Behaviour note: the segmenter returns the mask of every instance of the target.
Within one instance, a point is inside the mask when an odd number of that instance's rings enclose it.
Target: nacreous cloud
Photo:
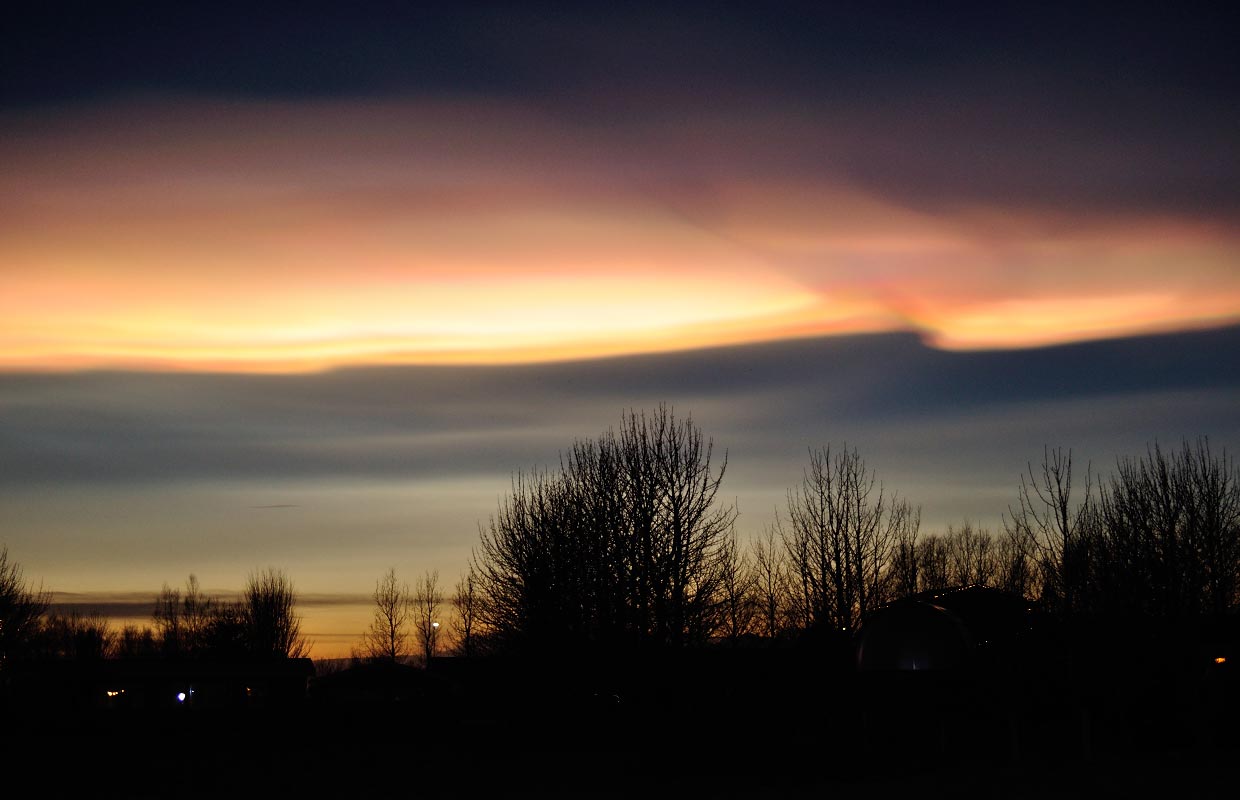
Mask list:
[[[892,148],[890,137],[872,146],[849,125],[814,116],[784,119],[762,132],[738,116],[602,125],[494,102],[360,101],[266,104],[165,99],[0,117],[0,208],[0,369],[64,369],[105,367],[245,371],[303,371],[343,365],[524,362],[672,350],[838,333],[914,330],[935,346],[957,349],[1025,346],[1226,324],[1240,318],[1240,234],[1231,219],[1125,204],[1119,175],[1114,208],[1098,204],[1098,185],[1068,214],[1047,203],[1044,190],[947,197],[887,178],[867,182],[863,168]]]

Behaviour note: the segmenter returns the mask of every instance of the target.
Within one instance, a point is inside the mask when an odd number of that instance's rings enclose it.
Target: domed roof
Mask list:
[[[889,606],[874,614],[861,629],[857,656],[859,670],[938,670],[963,668],[967,663],[974,645],[967,628],[958,616],[940,606],[918,599]]]

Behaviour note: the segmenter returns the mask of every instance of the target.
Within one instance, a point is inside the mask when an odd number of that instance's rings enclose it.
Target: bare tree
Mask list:
[[[205,649],[209,630],[214,616],[215,608],[218,604],[216,600],[202,592],[196,575],[190,574],[187,580],[185,593],[182,603],[182,627],[191,652],[197,652]]]
[[[9,558],[7,546],[0,548],[0,673],[8,662],[25,657],[32,639],[38,632],[41,620],[50,603],[50,593],[39,587],[31,587],[25,580],[21,566]]]
[[[118,634],[114,650],[116,657],[121,658],[151,658],[159,655],[160,650],[154,632],[151,627],[139,627],[135,625],[125,625]]]
[[[199,656],[204,654],[209,648],[208,638],[218,602],[201,591],[196,575],[190,574],[187,580],[184,594],[165,583],[156,599],[152,617],[155,635],[165,656],[172,657]]]
[[[261,658],[292,658],[305,657],[310,645],[301,633],[301,619],[296,613],[296,592],[291,579],[281,570],[270,567],[249,576],[240,606],[242,630],[246,649],[250,655]]]
[[[950,552],[946,537],[939,535],[933,535],[922,538],[916,545],[919,591],[935,591],[951,586],[950,569]]]
[[[1220,457],[1212,455],[1204,438],[1194,446],[1186,442],[1178,452],[1165,452],[1155,443],[1143,458],[1119,460],[1115,476],[1100,489],[1098,505],[1101,529],[1095,573],[1100,597],[1111,609],[1173,618],[1224,613],[1236,604],[1237,571],[1240,567],[1240,474],[1225,453]]]
[[[1201,438],[1194,448],[1185,443],[1182,458],[1186,487],[1189,497],[1186,526],[1196,532],[1195,541],[1202,566],[1203,599],[1207,613],[1220,616],[1235,608],[1240,601],[1240,469],[1225,451],[1216,457],[1211,451],[1207,439]]]
[[[77,609],[72,609],[65,613],[51,612],[45,616],[38,637],[38,654],[41,658],[56,660],[101,660],[114,655],[117,636],[98,612],[83,613]]]
[[[647,421],[632,415],[622,430],[622,445],[638,462],[653,467],[657,490],[656,557],[653,561],[657,626],[661,629],[658,638],[675,646],[702,639],[710,632],[710,626],[704,623],[709,617],[720,587],[720,549],[728,543],[736,513],[734,508],[716,506],[716,498],[726,466],[726,453],[717,474],[711,470],[712,444],[688,418],[679,424],[670,411],[662,408]]]
[[[893,545],[891,557],[890,580],[891,594],[896,597],[904,597],[918,592],[921,573],[918,545],[919,521],[919,510],[917,523],[903,526]]]
[[[218,602],[214,604],[203,647],[203,654],[217,658],[244,658],[255,652],[250,637],[252,616],[246,600],[236,602]],[[295,647],[292,656],[305,649]]]
[[[949,581],[957,586],[980,585],[991,585],[997,570],[994,542],[988,529],[975,530],[971,521],[965,520],[959,529],[949,526],[946,538],[949,566]]]
[[[372,659],[399,662],[408,657],[412,620],[412,601],[408,585],[397,581],[394,568],[390,568],[376,584],[372,597],[375,606],[373,619],[363,639],[363,649],[366,656]]]
[[[721,588],[722,550],[736,511],[715,501],[727,462],[712,467],[713,445],[689,419],[677,419],[669,408],[661,405],[655,413],[625,415],[619,428],[590,441],[579,441],[562,457],[559,470],[516,474],[511,492],[482,533],[475,565],[488,627],[507,641],[538,642],[539,648],[574,643],[605,647],[640,643],[677,646],[704,639],[712,634]]]
[[[429,667],[436,653],[438,636],[441,625],[439,609],[444,600],[439,584],[438,570],[425,572],[418,584],[413,597],[416,632],[421,647],[425,666]]]
[[[1028,480],[1022,475],[1018,492],[1018,507],[1009,509],[1010,518],[1005,518],[1005,527],[1009,535],[1025,539],[1035,554],[1039,573],[1043,581],[1042,598],[1055,608],[1064,612],[1073,612],[1083,607],[1090,580],[1091,555],[1094,548],[1097,516],[1092,481],[1087,467],[1084,486],[1079,495],[1073,495],[1073,467],[1071,450],[1045,448],[1040,470],[1036,473],[1031,463],[1028,467]]]
[[[752,569],[747,552],[738,547],[734,535],[725,540],[719,554],[721,560],[719,605],[717,628],[717,633],[730,643],[734,644],[753,630],[759,611],[756,595],[756,576]]]
[[[179,590],[173,589],[165,582],[156,598],[152,619],[155,635],[163,654],[167,657],[179,657],[185,649],[181,609],[181,596]]]
[[[206,655],[214,649],[212,637],[221,603],[202,592],[196,575],[192,574],[187,579],[184,595],[180,590],[172,589],[165,583],[156,598],[152,619],[154,629],[153,633],[163,654],[169,657],[196,657]]]
[[[757,609],[758,625],[761,634],[769,639],[775,639],[791,622],[790,594],[787,569],[782,546],[778,539],[778,533],[776,527],[768,527],[762,536],[754,538],[751,543],[753,586]]]
[[[454,628],[456,651],[460,656],[469,657],[476,655],[478,651],[478,639],[482,598],[479,589],[479,583],[474,569],[472,565],[458,581],[451,601],[456,613],[454,619]]]
[[[810,451],[810,462],[800,487],[789,491],[787,500],[789,524],[782,530],[785,549],[804,602],[809,625],[845,631],[853,631],[867,614],[885,601],[890,558],[893,547],[919,525],[920,512],[887,492],[857,453],[846,448],[833,455],[829,447]]]
[[[1034,590],[1036,577],[1036,567],[1030,556],[1030,543],[1027,537],[1015,536],[1006,532],[997,538],[996,547],[996,557],[997,571],[994,583],[998,588],[1021,597],[1030,598]]]

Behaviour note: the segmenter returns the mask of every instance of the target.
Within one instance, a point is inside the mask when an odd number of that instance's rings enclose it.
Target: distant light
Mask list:
[[[106,693],[108,697],[115,697],[122,693],[123,690],[120,691],[116,690],[107,690]]]
[[[187,696],[185,692],[180,692],[175,696],[179,702],[185,702]]]
[[[432,628],[436,629],[436,630],[440,627],[440,623],[436,621],[437,622],[432,622]]]
[[[1214,663],[1220,665],[1225,664],[1227,660],[1226,657],[1221,656],[1214,658]]]

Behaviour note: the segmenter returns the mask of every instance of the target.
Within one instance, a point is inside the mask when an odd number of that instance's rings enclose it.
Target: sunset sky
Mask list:
[[[761,533],[816,445],[855,445],[888,487],[922,506],[926,532],[968,519],[997,531],[1023,469],[1048,446],[1064,445],[1105,473],[1119,456],[1201,435],[1230,452],[1240,444],[1240,75],[1228,20],[1186,3],[1154,12],[1110,5],[754,4],[745,11],[702,5],[445,4],[432,11],[348,4],[43,4],[7,15],[0,54],[0,545],[63,600],[122,616],[146,617],[154,592],[195,572],[205,588],[226,593],[266,564],[285,567],[302,591],[317,655],[345,653],[369,620],[363,598],[389,565],[407,580],[435,568],[450,589],[514,470],[556,463],[560,449],[618,423],[622,412],[666,402],[695,420],[729,456],[725,493],[740,506],[739,536]]]

